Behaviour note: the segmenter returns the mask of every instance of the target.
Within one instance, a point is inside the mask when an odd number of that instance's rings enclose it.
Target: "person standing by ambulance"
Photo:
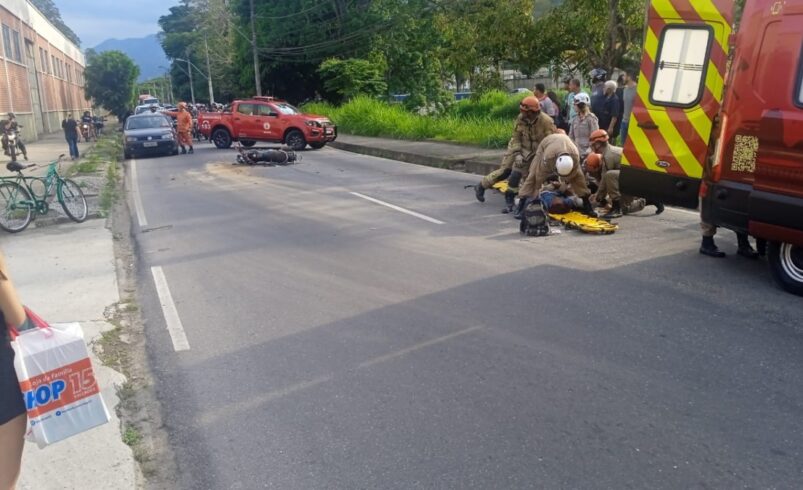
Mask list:
[[[178,106],[179,111],[177,117],[177,127],[179,144],[181,148],[181,154],[194,153],[192,138],[192,125],[193,125],[191,113],[188,111],[186,102],[180,102]],[[186,146],[190,147],[188,152]]]
[[[20,330],[26,330],[29,322],[10,278],[4,257],[0,253],[0,490],[14,489],[19,475],[25,434],[27,426],[26,407],[14,366],[14,353],[9,340],[9,326],[13,326]]]

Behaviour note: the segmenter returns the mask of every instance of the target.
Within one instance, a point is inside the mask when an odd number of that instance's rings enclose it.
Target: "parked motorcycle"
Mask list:
[[[11,157],[11,162],[15,162],[17,159],[17,155],[22,154],[25,160],[28,160],[27,149],[20,135],[19,130],[22,126],[17,125],[13,128],[8,126],[3,130],[3,138],[2,136],[4,151],[5,154]]]
[[[90,123],[83,121],[82,120],[80,128],[81,134],[85,141],[85,142],[89,142],[91,137],[92,131],[92,127],[91,129]]]
[[[96,135],[102,135],[103,131],[104,125],[106,118],[104,117],[95,116],[94,118],[93,116],[93,123]]]

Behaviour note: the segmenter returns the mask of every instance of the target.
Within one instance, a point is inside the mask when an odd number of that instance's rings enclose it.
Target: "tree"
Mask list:
[[[103,106],[119,117],[124,116],[130,107],[134,85],[139,73],[139,68],[128,56],[119,51],[108,51],[98,54],[91,50],[87,50],[87,65],[84,72],[85,80],[85,96],[87,100],[94,99],[95,103]]]
[[[65,24],[60,14],[59,10],[55,5],[52,0],[31,0],[35,7],[72,42],[79,46],[81,43],[80,38],[76,35],[74,31]]]
[[[360,94],[372,96],[383,95],[388,88],[383,78],[384,72],[382,63],[363,59],[349,59],[345,60],[329,59],[323,62],[318,69],[325,89],[331,94],[335,94],[339,102],[350,99]]]

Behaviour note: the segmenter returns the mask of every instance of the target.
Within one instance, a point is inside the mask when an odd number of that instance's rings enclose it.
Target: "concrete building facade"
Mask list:
[[[61,122],[67,113],[71,113],[77,117],[85,110],[90,110],[91,103],[84,98],[84,76],[85,58],[79,47],[66,38],[42,13],[27,0],[1,0],[0,5],[0,118],[5,119],[8,112],[13,112],[22,126],[23,137],[30,141],[36,139],[42,134],[61,130]]]

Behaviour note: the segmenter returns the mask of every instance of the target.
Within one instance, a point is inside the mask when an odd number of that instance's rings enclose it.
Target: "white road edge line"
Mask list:
[[[445,224],[445,222],[439,220],[392,204],[355,192],[350,192],[352,195],[389,208],[414,217],[436,224],[441,225]]]
[[[134,202],[135,210],[140,229],[148,225],[144,209],[139,190],[137,168],[137,163],[135,159],[130,160],[132,184],[132,191]]]
[[[163,312],[169,334],[176,352],[181,351],[190,350],[190,346],[167,283],[167,281],[161,266],[155,266],[151,268],[157,292]]]

